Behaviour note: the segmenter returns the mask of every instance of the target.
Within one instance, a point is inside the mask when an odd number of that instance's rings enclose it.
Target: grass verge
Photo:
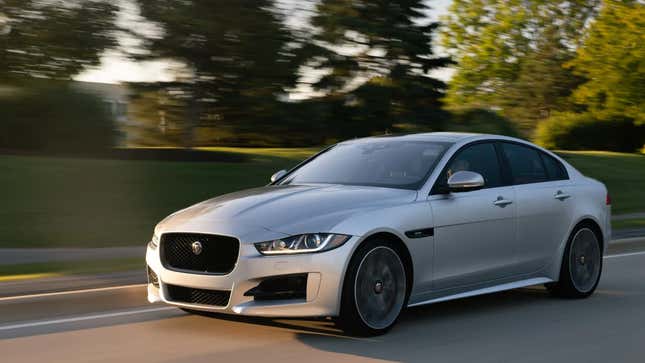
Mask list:
[[[143,244],[149,239],[155,224],[170,213],[200,201],[233,191],[265,185],[273,173],[279,169],[290,168],[298,162],[300,157],[314,152],[293,149],[291,154],[286,150],[278,152],[283,157],[276,157],[270,153],[258,151],[256,158],[243,163],[207,162],[182,162],[61,158],[57,157],[0,156],[0,188],[3,192],[0,213],[0,247],[95,247]]]
[[[617,214],[645,211],[645,175],[645,155],[609,152],[587,151],[561,151],[557,153],[567,160],[584,174],[605,183],[612,198],[612,213]]]
[[[636,219],[622,220],[612,221],[612,229],[616,230],[617,229],[639,228],[645,228],[645,218],[641,219]]]
[[[91,159],[0,155],[0,203],[0,247],[97,247],[145,244],[151,236],[154,225],[168,214],[197,202],[232,191],[265,185],[271,174],[280,169],[288,169],[318,150],[317,148],[229,148],[218,147],[202,149],[250,155],[247,162],[237,163],[215,162],[183,162]],[[645,155],[593,152],[570,152],[562,151],[562,155],[584,173],[607,184],[613,199],[614,214],[645,211]]]
[[[142,258],[131,258],[127,259],[109,259],[88,261],[55,262],[12,265],[0,265],[0,282],[4,282],[47,277],[53,277],[66,275],[97,274],[124,271],[139,270],[143,271],[145,267],[145,263]]]

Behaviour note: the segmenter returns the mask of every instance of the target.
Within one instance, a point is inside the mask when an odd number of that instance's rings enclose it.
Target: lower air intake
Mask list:
[[[158,277],[154,271],[147,266],[147,271],[148,283],[152,284],[154,287],[159,288],[159,282]]]
[[[227,305],[230,297],[230,291],[210,290],[192,288],[167,284],[166,286],[169,301],[203,305],[218,306],[222,307]]]

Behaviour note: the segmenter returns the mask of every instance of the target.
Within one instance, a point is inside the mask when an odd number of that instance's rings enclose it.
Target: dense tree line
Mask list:
[[[455,77],[451,80],[446,99],[449,108],[478,107],[494,110],[516,122],[525,136],[536,136],[539,142],[552,147],[597,148],[624,150],[633,150],[645,143],[645,131],[642,125],[645,106],[642,89],[645,82],[644,58],[645,30],[645,7],[642,2],[625,0],[534,1],[454,0],[449,13],[443,20],[446,26],[442,36],[442,43],[449,51],[457,63]]]
[[[612,119],[621,124],[620,128],[638,134],[644,121],[643,84],[644,5],[640,1],[598,0],[547,1],[543,0],[453,0],[447,15],[438,23],[427,20],[431,2],[420,0],[314,0],[297,3],[309,5],[293,27],[294,15],[271,0],[134,0],[144,19],[162,31],[148,34],[117,28],[118,7],[106,0],[80,0],[73,3],[45,0],[0,0],[0,83],[15,84],[28,77],[68,79],[89,66],[96,66],[105,50],[115,47],[120,33],[138,37],[142,47],[129,56],[141,60],[170,60],[179,65],[173,82],[129,85],[134,90],[129,115],[141,123],[130,130],[142,144],[210,145],[215,144],[254,145],[305,145],[386,132],[453,129],[507,133],[540,138],[546,144],[558,146],[548,135],[601,124],[613,128]],[[455,73],[448,85],[432,76],[433,71],[453,66]],[[301,99],[289,99],[300,89]],[[442,50],[434,49],[436,37]]]
[[[4,18],[4,31],[0,33],[0,83],[5,84],[12,81],[19,81],[27,77],[58,79],[68,79],[88,66],[98,66],[102,52],[116,45],[115,32],[115,20],[117,8],[111,1],[80,0],[72,2],[41,0],[0,0],[0,18]]]
[[[325,0],[315,3],[313,16],[307,20],[311,26],[306,30],[294,31],[286,26],[283,16],[271,1],[204,1],[153,0],[140,2],[143,16],[164,29],[164,36],[148,39],[148,46],[152,51],[147,57],[171,58],[186,65],[185,77],[171,87],[181,89],[180,94],[189,95],[185,108],[193,114],[186,117],[194,122],[187,132],[189,144],[210,144],[220,142],[245,144],[302,143],[323,143],[330,139],[360,136],[374,132],[381,133],[394,129],[398,123],[425,124],[431,128],[442,128],[446,118],[439,102],[445,88],[444,83],[429,76],[430,71],[448,64],[448,59],[434,56],[430,43],[437,24],[425,21],[423,11],[429,9],[422,0],[409,1]],[[303,101],[289,102],[288,91],[307,81],[316,96]],[[318,78],[308,81],[300,77],[307,71],[319,74]],[[160,94],[167,95],[163,87]]]

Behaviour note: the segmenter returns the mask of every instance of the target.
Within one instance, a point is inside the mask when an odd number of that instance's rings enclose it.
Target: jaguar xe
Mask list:
[[[534,285],[544,285],[555,295],[568,298],[585,298],[593,293],[601,276],[602,257],[610,237],[611,200],[603,184],[585,176],[559,156],[524,140],[501,136],[458,133],[430,133],[413,135],[373,137],[342,142],[327,148],[288,171],[275,172],[269,185],[216,197],[171,214],[157,225],[147,248],[148,301],[169,303],[190,312],[205,311],[264,317],[333,317],[347,332],[364,335],[382,334],[394,325],[403,308]]]

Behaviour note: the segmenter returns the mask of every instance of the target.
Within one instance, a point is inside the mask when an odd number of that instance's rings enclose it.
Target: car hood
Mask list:
[[[277,238],[289,235],[318,232],[330,232],[334,226],[351,215],[370,209],[408,203],[416,199],[417,191],[375,187],[335,185],[290,185],[286,186],[266,186],[223,195],[197,204],[170,215],[157,226],[158,233],[175,231],[213,233],[231,235],[246,241],[264,238]]]

